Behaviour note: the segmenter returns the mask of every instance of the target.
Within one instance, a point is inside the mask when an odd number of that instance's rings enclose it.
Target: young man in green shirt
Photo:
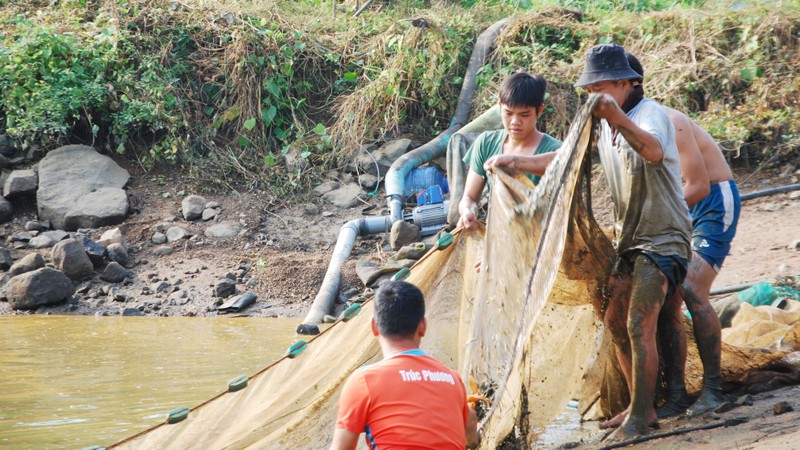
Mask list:
[[[460,224],[466,229],[472,228],[477,223],[477,207],[482,191],[488,180],[483,164],[495,155],[512,155],[529,156],[554,152],[562,146],[560,141],[538,130],[536,124],[544,109],[543,105],[547,84],[543,77],[522,72],[518,72],[504,80],[499,89],[499,103],[503,126],[502,130],[484,132],[478,137],[464,157],[464,161],[469,167],[464,194],[459,204]],[[534,184],[538,183],[540,176],[528,173],[528,176]]]

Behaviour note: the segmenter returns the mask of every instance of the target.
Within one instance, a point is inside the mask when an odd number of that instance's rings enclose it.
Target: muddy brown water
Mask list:
[[[94,445],[108,445],[165,420],[167,413],[180,405],[190,408],[227,389],[227,382],[239,375],[252,375],[279,358],[297,338],[294,331],[299,319],[255,318],[109,317],[32,315],[0,317],[0,435],[0,449],[51,449],[82,448]]]

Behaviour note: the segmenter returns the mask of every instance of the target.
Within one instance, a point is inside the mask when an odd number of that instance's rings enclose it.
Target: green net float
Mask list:
[[[236,377],[228,382],[228,392],[234,392],[238,391],[247,387],[249,378],[245,375],[241,375]]]
[[[307,342],[304,340],[300,340],[291,345],[287,351],[286,356],[291,359],[295,358],[297,356],[303,352],[307,347]]]
[[[190,412],[189,408],[183,407],[179,407],[174,409],[168,413],[168,423],[172,424],[180,422],[187,418]]]
[[[348,307],[344,310],[341,317],[342,321],[346,322],[359,314],[362,308],[362,303],[353,303]]]
[[[392,281],[400,281],[405,279],[409,276],[411,272],[409,268],[405,267],[399,271],[392,277]]]
[[[443,250],[450,246],[454,241],[454,237],[451,233],[447,232],[441,236],[436,242],[436,246],[438,250]]]

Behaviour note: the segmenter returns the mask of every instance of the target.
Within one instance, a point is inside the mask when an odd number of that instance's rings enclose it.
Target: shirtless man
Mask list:
[[[692,255],[685,280],[674,301],[667,302],[659,318],[659,338],[665,363],[667,386],[666,403],[656,411],[659,418],[681,414],[687,410],[688,402],[684,381],[686,357],[686,335],[682,323],[681,305],[684,301],[692,317],[694,333],[704,370],[703,390],[699,398],[687,411],[688,416],[695,416],[715,408],[723,402],[720,367],[721,341],[720,322],[709,301],[710,288],[730,249],[730,244],[735,234],[740,212],[739,194],[730,168],[719,146],[707,132],[681,112],[664,107],[676,130],[676,142],[679,153],[684,195],[693,220]],[[644,70],[636,57],[627,52],[627,58],[632,69],[644,77]]]

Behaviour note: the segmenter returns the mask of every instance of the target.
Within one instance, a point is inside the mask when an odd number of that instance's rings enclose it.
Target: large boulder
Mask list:
[[[44,258],[38,253],[34,252],[26,255],[11,266],[8,272],[9,277],[12,277],[44,267],[45,263]]]
[[[95,191],[87,193],[79,198],[74,208],[68,210],[64,217],[64,228],[68,230],[76,230],[80,228],[97,228],[109,225],[114,225],[123,222],[127,216],[129,205],[126,191],[120,188],[100,188]]]
[[[15,309],[35,309],[40,306],[58,303],[67,299],[74,293],[75,289],[71,281],[63,272],[50,268],[41,268],[34,271],[25,273],[12,278],[7,284],[7,296],[10,306]]]
[[[54,228],[65,228],[65,217],[68,213],[88,208],[84,203],[94,201],[96,197],[86,195],[105,188],[123,189],[130,177],[129,173],[118,165],[110,158],[96,152],[93,148],[82,145],[67,145],[50,152],[39,162],[39,186],[37,192],[38,215],[40,220],[49,220]],[[115,209],[112,213],[112,218],[106,221],[120,220],[119,212]]]
[[[89,257],[84,249],[83,240],[71,238],[60,242],[54,246],[51,255],[55,267],[60,270],[68,277],[73,280],[81,280],[85,278],[90,277],[94,274],[94,267]]]

